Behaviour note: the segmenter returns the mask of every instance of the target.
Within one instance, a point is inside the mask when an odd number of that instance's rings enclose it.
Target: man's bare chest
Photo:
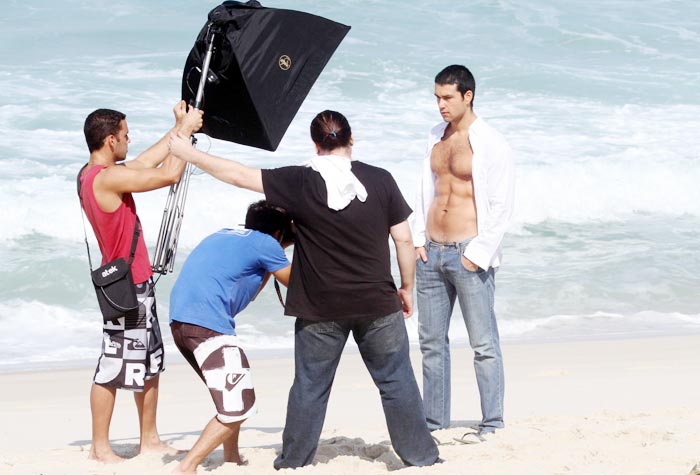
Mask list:
[[[451,176],[462,180],[471,181],[472,175],[472,163],[473,153],[468,141],[459,141],[454,138],[439,142],[434,146],[431,155],[431,170],[438,178],[447,176]]]

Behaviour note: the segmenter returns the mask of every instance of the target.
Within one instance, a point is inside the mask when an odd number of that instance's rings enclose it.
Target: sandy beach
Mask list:
[[[692,0],[613,1],[487,1],[449,5],[421,0],[260,1],[266,7],[304,11],[351,27],[309,92],[274,153],[198,134],[199,149],[261,169],[303,164],[315,154],[309,126],[316,113],[329,109],[343,113],[353,126],[354,158],[389,171],[413,209],[430,128],[444,120],[436,103],[434,77],[448,64],[465,64],[477,77],[473,111],[508,140],[516,163],[515,213],[504,240],[504,261],[498,272],[495,304],[505,366],[505,429],[482,445],[455,443],[481,416],[472,359],[459,309],[452,324],[452,428],[435,433],[444,463],[423,469],[404,467],[391,448],[378,393],[351,341],[338,370],[315,463],[297,471],[303,475],[371,474],[546,475],[688,475],[700,461],[700,166],[700,1]],[[124,0],[116,2],[13,0],[3,2],[0,36],[0,174],[0,418],[0,475],[112,475],[169,474],[182,456],[137,455],[139,429],[132,394],[120,390],[111,426],[112,447],[128,460],[116,466],[87,460],[91,442],[90,387],[100,349],[102,323],[90,278],[84,224],[94,264],[99,263],[98,243],[79,209],[75,178],[89,154],[83,129],[86,116],[98,108],[115,109],[127,114],[130,140],[128,158],[135,158],[173,126],[172,105],[197,82],[186,60],[209,14],[222,0],[187,2]],[[294,321],[285,317],[271,284],[235,321],[251,360],[259,412],[243,425],[240,441],[247,467],[224,464],[220,447],[200,467],[200,474],[275,474],[272,463],[280,449],[294,364],[290,348]],[[169,297],[182,265],[202,238],[224,227],[234,228],[243,223],[248,205],[263,196],[217,180],[200,170],[192,174],[173,276],[163,276],[157,287],[158,311],[163,328],[170,314]],[[207,390],[175,351],[166,329],[166,370],[161,379],[158,418],[161,437],[176,449],[189,450],[215,411]],[[147,248],[154,251],[168,193],[165,188],[135,196]],[[415,314],[409,327],[414,371],[422,383]],[[219,47],[212,68],[214,83],[221,79]],[[203,106],[206,115],[215,111],[216,91]],[[308,30],[314,47],[322,42],[318,31]],[[391,275],[401,276],[394,260]]]
[[[313,474],[380,474],[402,469],[401,473],[558,474],[688,474],[700,458],[700,380],[697,376],[699,336],[620,340],[506,344],[503,348],[506,365],[506,428],[484,444],[465,445],[454,442],[480,416],[470,351],[463,348],[453,350],[453,428],[433,433],[441,442],[440,451],[445,463],[426,468],[404,468],[390,447],[377,392],[358,355],[350,348],[340,365],[332,393],[320,446],[313,465],[293,472]],[[0,374],[0,474],[105,474],[169,473],[180,456],[135,455],[138,444],[136,414],[130,394],[119,392],[111,434],[114,449],[130,460],[118,465],[104,465],[87,459],[90,443],[90,417],[88,398],[92,368]],[[223,465],[221,448],[213,452],[200,469],[200,473],[224,474],[229,473],[252,474],[275,473],[271,464],[280,446],[286,408],[286,396],[293,377],[292,358],[252,359],[259,413],[243,426],[240,441],[248,466]],[[206,390],[188,366],[172,363],[162,377],[159,410],[159,427],[162,437],[177,449],[189,449],[214,411]],[[414,370],[419,370],[420,354],[412,351]]]

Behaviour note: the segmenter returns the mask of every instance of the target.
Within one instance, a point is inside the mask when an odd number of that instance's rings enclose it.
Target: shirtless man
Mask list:
[[[459,303],[474,354],[474,364],[481,402],[482,418],[476,432],[467,434],[462,440],[466,443],[480,442],[497,429],[504,427],[503,418],[504,374],[497,325],[494,312],[495,272],[501,262],[501,243],[512,214],[514,189],[514,174],[510,148],[503,137],[473,113],[475,80],[465,66],[451,65],[435,77],[435,94],[440,112],[444,121],[431,129],[413,221],[413,235],[417,258],[417,298],[420,346],[423,357],[423,399],[428,426],[432,431],[450,426],[450,357],[448,332],[450,320],[456,297]]]

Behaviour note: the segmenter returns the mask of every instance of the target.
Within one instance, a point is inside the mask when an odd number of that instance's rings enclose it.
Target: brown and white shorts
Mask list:
[[[104,386],[143,392],[145,381],[155,377],[164,370],[163,343],[157,316],[153,282],[150,280],[135,286],[139,303],[138,309],[127,313],[123,316],[104,322],[102,351],[94,377],[94,383]]]
[[[209,390],[217,411],[217,419],[224,424],[245,420],[256,413],[256,400],[249,362],[235,335],[222,334],[200,326],[174,321],[171,324],[171,330],[175,344],[186,359],[204,382]]]

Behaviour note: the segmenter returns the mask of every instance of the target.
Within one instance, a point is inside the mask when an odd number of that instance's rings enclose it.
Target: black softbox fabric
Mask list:
[[[209,12],[208,21],[200,32],[185,64],[182,85],[182,96],[190,105],[194,103],[209,35],[215,33],[215,46],[201,109],[205,112],[202,132],[212,137],[268,150],[275,150],[309,91],[350,27],[307,13],[289,10],[262,7],[257,1],[241,2],[227,1]]]

